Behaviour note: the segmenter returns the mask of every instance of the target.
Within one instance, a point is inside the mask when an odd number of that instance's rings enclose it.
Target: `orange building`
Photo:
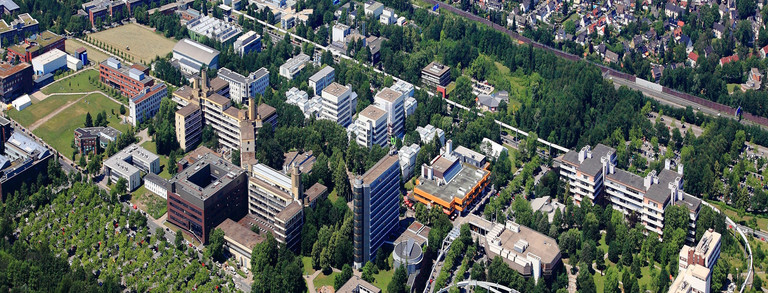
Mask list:
[[[422,175],[418,178],[413,192],[414,198],[420,202],[432,207],[440,206],[446,214],[450,215],[456,212],[462,212],[473,203],[476,199],[489,184],[490,171],[487,162],[481,169],[470,164],[462,163],[459,157],[452,151],[451,144],[447,144],[448,146],[442,154],[433,159],[430,165],[422,164]]]

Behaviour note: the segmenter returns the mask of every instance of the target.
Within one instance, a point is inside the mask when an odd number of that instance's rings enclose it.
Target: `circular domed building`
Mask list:
[[[423,250],[413,238],[409,238],[406,240],[401,241],[395,245],[393,252],[394,267],[396,268],[402,265],[406,268],[409,275],[417,271],[421,266],[422,261],[423,257]]]

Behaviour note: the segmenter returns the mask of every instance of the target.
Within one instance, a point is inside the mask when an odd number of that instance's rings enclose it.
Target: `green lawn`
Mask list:
[[[86,113],[91,113],[91,116],[95,118],[96,114],[102,111],[106,111],[108,118],[108,125],[124,132],[128,130],[128,124],[120,124],[120,119],[116,116],[111,114],[114,109],[116,114],[119,110],[119,104],[100,94],[91,94],[86,97],[52,118],[33,131],[33,133],[40,137],[62,154],[69,155],[74,150],[70,147],[73,140],[75,128],[83,127],[85,119]]]
[[[312,265],[311,257],[302,257],[303,269],[303,274],[305,275],[309,275],[314,274],[315,271]]]
[[[379,273],[374,275],[374,280],[373,285],[379,288],[379,289],[386,290],[393,277],[394,273],[394,268],[389,269],[391,270],[385,271],[379,271]]]
[[[333,204],[338,199],[337,190],[335,189],[333,189],[328,196],[328,198]]]
[[[314,286],[316,290],[318,290],[322,287],[325,286],[329,286],[333,287],[335,276],[341,273],[335,272],[334,272],[329,275],[319,274],[314,280]]]
[[[736,90],[740,90],[740,84],[729,83],[728,85],[727,83],[727,89],[729,94],[734,92]]]
[[[158,154],[160,158],[160,164],[162,171],[158,175],[163,178],[171,180],[172,176],[169,172],[169,160],[168,156]],[[149,141],[145,141],[141,146],[151,152],[157,154],[156,146],[155,142]],[[172,167],[176,167],[174,162]]]
[[[139,206],[139,208],[145,211],[150,214],[153,218],[157,219],[166,213],[167,207],[166,200],[147,190],[143,184],[142,186],[133,192],[132,191],[132,196],[131,201]]]
[[[34,103],[20,112],[14,109],[7,111],[10,117],[25,127],[31,126],[30,125],[71,101],[74,101],[82,97],[82,95],[52,95],[42,101]]]
[[[63,80],[55,82],[43,89],[42,92],[46,94],[61,93],[89,92],[98,90],[97,87],[89,82],[89,77],[96,79],[98,79],[99,73],[98,71],[89,69]]]

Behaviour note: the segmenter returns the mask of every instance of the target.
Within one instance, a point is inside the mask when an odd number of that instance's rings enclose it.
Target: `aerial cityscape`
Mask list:
[[[768,0],[0,0],[0,292],[135,292],[374,293],[495,292],[576,293],[664,293],[765,292],[768,273],[768,89],[761,84],[768,71]]]

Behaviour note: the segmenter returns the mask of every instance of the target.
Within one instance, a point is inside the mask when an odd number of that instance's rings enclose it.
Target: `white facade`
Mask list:
[[[250,31],[237,38],[234,44],[234,50],[241,56],[247,55],[249,53],[254,51],[256,52],[260,52],[262,46],[261,35],[260,35],[253,31]]]
[[[287,79],[292,80],[306,65],[306,63],[310,61],[310,57],[307,55],[302,53],[289,59],[279,68],[279,74]]]
[[[226,68],[219,69],[218,73],[218,77],[228,82],[230,99],[235,102],[241,104],[246,103],[249,98],[255,97],[256,93],[263,94],[269,84],[269,71],[263,67],[258,70],[250,74],[246,77]]]
[[[66,55],[67,66],[69,70],[76,71],[82,69],[83,65],[81,60],[70,55]]]
[[[435,127],[429,124],[424,127],[418,126],[416,129],[417,133],[419,133],[422,143],[430,143],[434,138],[436,134],[442,146],[445,144],[445,134],[443,130]]]
[[[306,119],[309,119],[313,117],[317,119],[320,118],[320,113],[322,112],[323,104],[322,102],[323,100],[321,96],[315,96],[310,99],[307,93],[295,87],[286,92],[286,103],[297,106],[301,109]]]
[[[387,88],[385,88],[375,95],[374,100],[374,104],[387,112],[388,136],[402,138],[404,134],[405,113],[404,106],[404,95],[397,91]]]
[[[382,13],[379,17],[379,20],[381,24],[388,25],[395,24],[397,20],[397,16],[392,9],[388,8],[384,8]]]
[[[67,67],[67,54],[62,51],[58,49],[55,49],[50,51],[36,57],[31,60],[34,72],[37,75],[44,75],[50,73],[52,73],[61,68]]]
[[[388,144],[387,125],[387,112],[373,105],[370,105],[360,112],[358,119],[355,121],[356,141],[358,145],[370,148],[374,145],[384,146]]]
[[[317,95],[321,93],[323,89],[334,81],[335,77],[335,69],[330,66],[326,66],[316,73],[309,78],[308,83],[309,87],[314,90],[314,94]]]
[[[374,1],[366,1],[364,5],[364,11],[366,15],[371,15],[375,18],[377,18],[383,13],[384,7],[382,3]]]
[[[394,90],[402,93],[407,97],[412,97],[414,96],[415,88],[413,85],[407,82],[402,80],[397,80],[393,85],[389,87]]]
[[[332,33],[332,42],[346,43],[345,42],[345,40],[346,36],[350,34],[350,27],[346,25],[342,24],[337,24],[333,26]]]
[[[333,121],[344,127],[349,126],[352,122],[352,115],[354,111],[353,104],[356,104],[356,94],[354,97],[350,87],[344,86],[334,82],[325,88],[322,92],[323,106],[321,114],[321,118]]]
[[[219,19],[207,15],[191,21],[187,25],[188,30],[194,34],[197,34],[222,43],[225,43],[242,33],[242,29],[235,25]]]
[[[128,182],[127,187],[128,191],[136,190],[141,184],[141,171],[158,174],[160,171],[159,157],[136,144],[132,144],[108,159],[104,163],[106,174],[111,179],[113,183],[121,178],[125,178]]]
[[[400,165],[403,178],[406,179],[412,178],[414,175],[415,168],[417,156],[420,150],[420,146],[417,144],[413,144],[409,146],[404,146],[399,150],[398,155],[400,161]]]
[[[17,111],[21,111],[27,107],[31,105],[31,100],[28,94],[25,94],[21,96],[12,101],[12,105]]]
[[[405,115],[406,117],[414,114],[417,108],[417,101],[414,97],[409,97],[405,99],[404,105],[405,111]]]
[[[155,116],[159,109],[162,98],[168,95],[167,86],[163,83],[158,83],[151,87],[147,87],[138,95],[129,99],[129,107],[130,117],[134,127],[136,127],[142,122]]]

